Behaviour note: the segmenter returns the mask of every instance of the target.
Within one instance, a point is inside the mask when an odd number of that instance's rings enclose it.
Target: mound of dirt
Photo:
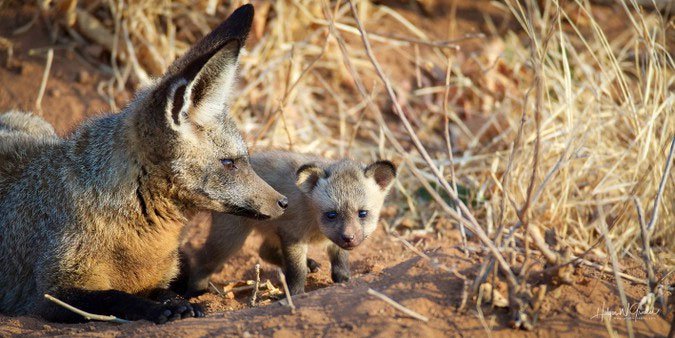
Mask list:
[[[114,336],[125,335],[162,336],[173,335],[190,337],[211,336],[263,336],[286,337],[317,336],[378,336],[382,337],[403,336],[485,336],[489,330],[493,336],[505,337],[520,336],[552,337],[607,336],[607,328],[597,313],[607,309],[618,310],[620,305],[611,277],[588,268],[579,268],[575,274],[576,282],[574,286],[562,286],[551,291],[541,306],[541,319],[532,332],[508,329],[508,313],[502,309],[485,306],[481,307],[482,317],[474,306],[460,312],[457,308],[462,299],[464,280],[439,268],[408,250],[394,238],[379,230],[369,243],[355,251],[352,260],[355,277],[347,284],[335,285],[330,282],[328,268],[323,268],[309,279],[309,292],[292,298],[296,311],[277,301],[254,307],[248,305],[251,291],[241,293],[232,299],[209,293],[193,300],[201,303],[211,310],[206,318],[183,320],[162,325],[157,325],[143,321],[127,324],[93,323],[70,325],[49,323],[30,317],[0,317],[0,336],[17,335],[43,336],[52,335],[85,336]],[[468,277],[473,277],[476,261],[466,258],[453,242],[447,239],[419,238],[416,245],[441,265],[453,269]],[[218,285],[226,278],[252,278],[256,259],[255,250],[261,239],[255,235],[214,281]],[[638,336],[666,336],[670,325],[659,316],[647,316],[633,322]],[[379,299],[368,294],[368,289],[379,291],[404,306],[428,318],[428,322],[413,319]],[[637,302],[644,291],[644,286],[628,284],[625,288],[631,303]],[[622,318],[614,317],[610,322],[618,334],[627,335]],[[272,279],[277,286],[274,267],[263,265],[262,279]],[[315,250],[310,254],[327,267],[327,262],[321,253]]]

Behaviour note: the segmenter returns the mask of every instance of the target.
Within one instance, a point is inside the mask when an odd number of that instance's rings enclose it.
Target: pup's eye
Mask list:
[[[337,216],[337,212],[333,211],[330,211],[325,213],[325,217],[329,219],[335,219]]]
[[[220,159],[221,163],[226,169],[230,170],[237,169],[233,159]]]
[[[368,211],[366,210],[359,210],[358,213],[358,217],[362,219],[367,217],[368,213]]]

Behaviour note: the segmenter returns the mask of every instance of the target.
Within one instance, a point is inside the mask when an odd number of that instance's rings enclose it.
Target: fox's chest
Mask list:
[[[167,235],[153,240],[132,239],[124,243],[117,245],[113,251],[113,260],[109,263],[112,271],[110,278],[112,288],[126,291],[132,293],[143,293],[156,288],[164,288],[178,274],[178,254],[179,238],[178,234],[165,234]]]

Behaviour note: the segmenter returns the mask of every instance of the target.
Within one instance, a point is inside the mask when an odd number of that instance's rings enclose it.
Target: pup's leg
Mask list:
[[[343,249],[332,243],[327,248],[329,257],[331,264],[331,275],[333,282],[340,283],[349,281],[350,275],[349,252]]]
[[[228,258],[241,249],[246,239],[252,231],[252,227],[245,225],[237,218],[232,216],[219,213],[213,213],[213,218],[212,225],[204,246],[195,252],[194,257],[188,260],[189,275],[185,297],[190,297],[201,294],[207,290],[210,276],[222,269],[224,263]]]
[[[116,290],[100,290],[94,291],[75,288],[70,288],[51,291],[51,295],[79,309],[93,314],[112,315],[122,319],[131,320],[148,320],[159,324],[189,316],[188,309],[185,305],[175,304],[164,304]],[[50,301],[43,299],[36,313],[49,321],[60,322],[85,322],[85,318]]]
[[[304,289],[308,270],[307,265],[307,244],[301,243],[285,242],[282,238],[282,249],[284,264],[284,270],[287,283],[290,291],[292,295],[304,293]]]
[[[279,266],[283,266],[283,256],[280,248],[275,244],[270,241],[266,240],[261,244],[259,250],[259,254],[262,259],[269,263]],[[321,265],[317,262],[311,258],[307,258],[307,267],[309,272],[313,273],[318,271]]]
[[[261,245],[259,249],[259,255],[263,260],[267,262],[278,266],[283,267],[283,255],[281,250],[277,244],[267,239],[265,239]]]
[[[311,258],[307,258],[307,267],[310,273],[314,273],[318,271],[320,269],[321,265],[313,259]]]

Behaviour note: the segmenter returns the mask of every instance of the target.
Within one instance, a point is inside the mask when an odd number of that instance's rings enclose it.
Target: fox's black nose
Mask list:
[[[346,235],[348,234],[343,234],[342,237],[343,241],[348,244],[349,244],[353,241],[355,236],[352,234]]]
[[[282,199],[278,200],[278,202],[277,202],[280,208],[285,209],[288,207],[288,201],[287,197],[283,197]]]

